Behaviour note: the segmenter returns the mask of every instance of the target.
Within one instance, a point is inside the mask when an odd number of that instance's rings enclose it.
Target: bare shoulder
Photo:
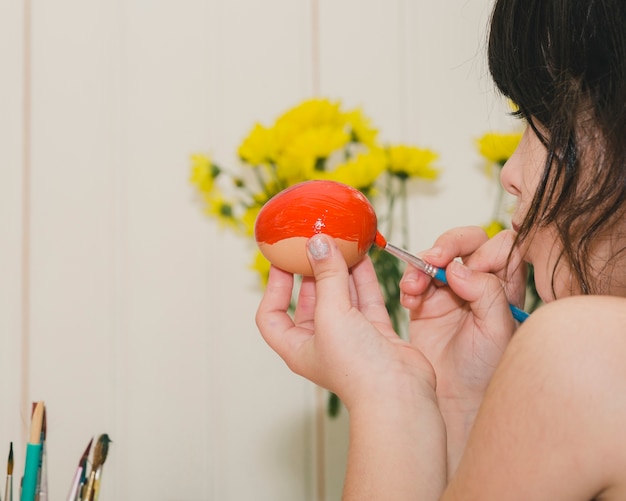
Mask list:
[[[536,500],[549,499],[626,499],[626,434],[623,430],[626,419],[626,299],[592,296],[563,299],[540,308],[521,326],[508,347],[491,383],[469,439],[465,454],[453,483],[456,491],[464,494],[463,499],[532,499]]]
[[[626,356],[626,299],[607,296],[574,296],[553,302],[539,309],[520,327],[509,348],[511,358],[522,352],[528,357],[535,357],[535,363],[547,363],[545,370],[560,371],[571,376],[571,372],[577,367],[591,370],[599,376],[612,376],[612,384],[617,386],[621,384],[626,388],[626,378],[617,378],[609,372],[616,369],[622,376],[626,376],[624,360]]]
[[[585,325],[589,322],[603,326],[605,330],[614,327],[624,333],[624,321],[626,321],[626,298],[610,296],[572,296],[548,304],[542,307],[529,317],[530,323],[521,326],[527,330],[541,328],[540,324],[544,323],[558,331],[560,325],[572,327],[573,322],[576,326],[580,321]]]

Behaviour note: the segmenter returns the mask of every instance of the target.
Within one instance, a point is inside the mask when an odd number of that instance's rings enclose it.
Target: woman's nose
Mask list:
[[[500,181],[504,189],[509,193],[515,196],[521,195],[519,185],[520,181],[518,176],[519,170],[518,166],[519,160],[518,150],[517,149],[505,163],[500,172]]]
[[[511,169],[509,165],[510,160],[505,163],[505,164],[501,169],[500,176],[500,180],[501,184],[506,191],[512,194],[516,194],[514,192],[512,180]]]

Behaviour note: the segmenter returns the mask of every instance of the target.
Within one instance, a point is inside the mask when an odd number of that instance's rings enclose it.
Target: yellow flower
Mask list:
[[[341,182],[354,187],[362,191],[369,191],[372,186],[386,168],[386,157],[384,151],[379,148],[374,148],[366,152],[359,153],[344,164],[339,165],[334,171],[320,174],[319,178]]]
[[[389,162],[389,171],[394,174],[402,178],[415,177],[419,177],[431,180],[437,178],[439,171],[431,165],[434,161],[438,159],[438,155],[432,150],[403,145],[390,146],[387,151]]]
[[[307,129],[327,126],[340,128],[345,124],[345,120],[340,108],[340,103],[324,99],[313,98],[305,101],[284,113],[276,120],[275,129],[289,130],[296,133]]]
[[[510,99],[507,99],[507,103],[509,108],[511,111],[511,112],[516,113],[519,111],[519,107],[515,102]]]
[[[357,109],[350,112],[346,113],[345,117],[352,130],[353,141],[361,143],[367,146],[375,146],[378,131],[374,128],[371,125],[370,119],[364,115],[360,109]]]
[[[250,165],[255,166],[274,161],[277,155],[277,146],[275,133],[273,129],[267,128],[260,124],[256,124],[250,133],[243,141],[238,150],[238,154],[240,158]]]
[[[324,161],[335,151],[342,148],[348,143],[350,138],[344,129],[331,126],[321,126],[307,129],[294,138],[277,162],[277,173],[281,179],[286,179],[293,183],[300,180],[309,179],[315,176],[315,171],[325,170],[326,166]]]
[[[308,129],[296,138],[289,146],[285,154],[289,156],[297,156],[319,158],[326,158],[332,154],[332,152],[345,146],[350,139],[346,131],[341,128],[329,125]]]
[[[517,147],[522,137],[522,133],[487,133],[476,141],[480,154],[488,161],[501,166],[509,159]]]
[[[291,185],[308,179],[308,174],[314,170],[315,160],[313,157],[306,156],[285,156],[287,155],[279,157],[276,166],[276,175],[286,186]]]
[[[254,228],[257,216],[260,211],[262,204],[261,205],[246,208],[246,209],[241,217],[241,222],[243,226],[244,231],[247,236],[254,236]]]
[[[190,182],[197,187],[201,193],[209,193],[213,189],[214,179],[219,173],[219,168],[213,164],[208,156],[203,154],[193,154],[191,157],[191,167]]]
[[[208,215],[216,218],[222,227],[231,227],[235,229],[240,229],[238,219],[235,217],[234,206],[233,202],[227,201],[218,191],[210,194],[206,194],[205,197],[206,206],[205,211]]]
[[[497,220],[493,220],[490,224],[484,227],[484,229],[486,232],[489,238],[491,238],[506,228],[504,224],[501,221]]]
[[[327,128],[338,129],[344,129],[346,125],[345,117],[341,111],[339,102],[333,102],[327,99],[315,98],[306,100],[281,115],[276,121],[273,127],[278,151],[284,151],[289,149],[292,142],[298,139],[300,135],[305,133],[310,129]]]
[[[253,261],[249,268],[256,271],[259,273],[263,286],[267,285],[270,266],[270,262],[265,258],[261,252],[257,250]]]

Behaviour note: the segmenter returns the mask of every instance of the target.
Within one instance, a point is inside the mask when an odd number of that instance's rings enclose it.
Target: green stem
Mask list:
[[[387,214],[386,212],[387,220],[387,232],[385,236],[387,238],[392,238],[393,232],[393,228],[395,201],[395,196],[393,183],[394,181],[393,176],[388,176],[387,183],[386,194],[388,203]]]
[[[401,229],[402,241],[401,239],[402,246],[406,248],[409,244],[408,213],[409,215],[408,208],[407,179],[401,179],[400,184],[401,216]]]

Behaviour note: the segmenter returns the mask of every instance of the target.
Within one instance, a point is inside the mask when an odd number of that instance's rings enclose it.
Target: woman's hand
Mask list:
[[[526,268],[519,253],[516,249],[508,260],[515,238],[514,231],[504,231],[490,239],[480,227],[465,227],[451,230],[443,234],[422,257],[430,263],[446,270],[448,285],[443,285],[409,266],[401,282],[402,303],[410,312],[410,340],[430,361],[436,373],[438,402],[448,428],[452,469],[461,452],[486,388],[516,327],[516,323],[510,311],[509,303],[522,306],[526,287]]]
[[[318,234],[309,241],[308,253],[315,276],[303,278],[293,319],[288,314],[293,288],[293,276],[272,266],[267,287],[257,313],[257,325],[266,341],[284,360],[293,371],[336,393],[349,408],[358,402],[376,400],[377,395],[386,397],[393,394],[400,380],[402,386],[408,381],[417,387],[422,387],[426,393],[435,386],[433,369],[419,349],[398,337],[392,327],[371,261],[367,256],[349,271],[341,254],[332,238]]]
[[[257,324],[264,338],[293,371],[336,393],[348,408],[350,419],[350,443],[343,499],[438,499],[446,486],[446,443],[445,428],[435,394],[435,378],[433,368],[417,347],[401,339],[393,330],[371,261],[367,256],[349,271],[333,239],[323,235],[316,235],[308,243],[308,254],[315,277],[303,279],[293,320],[288,314],[293,286],[293,276],[276,268],[271,269],[267,288],[257,313]]]

